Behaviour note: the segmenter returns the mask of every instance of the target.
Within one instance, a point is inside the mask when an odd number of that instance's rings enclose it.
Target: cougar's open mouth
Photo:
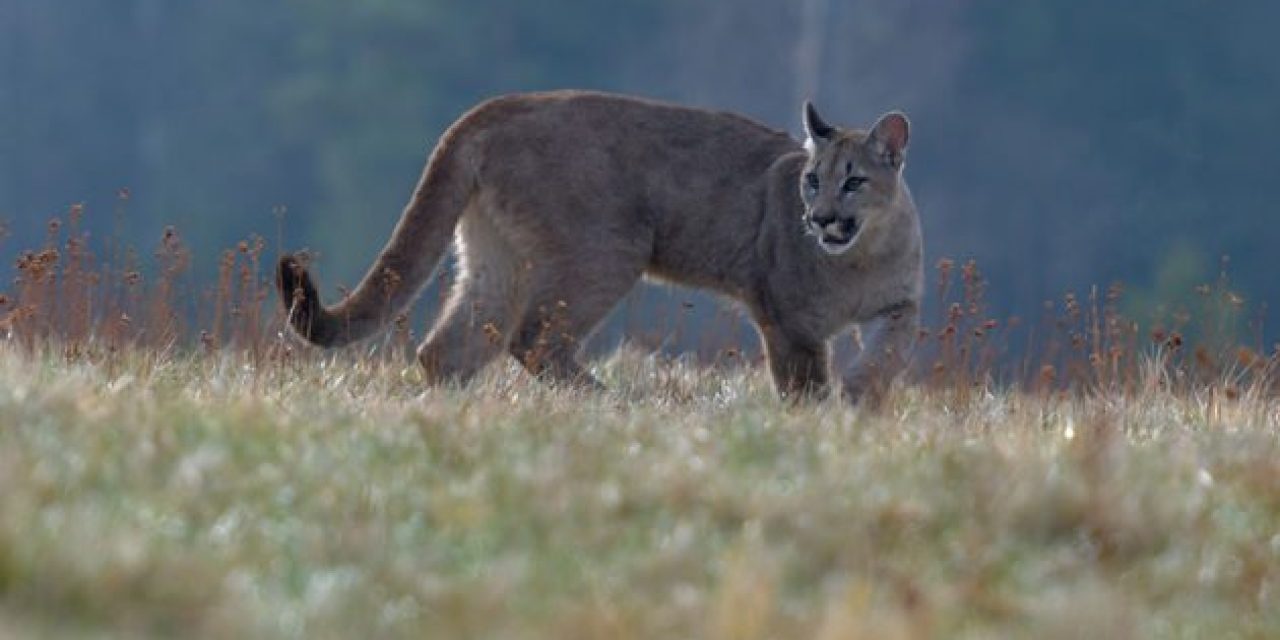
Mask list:
[[[819,246],[829,254],[835,255],[845,252],[854,244],[860,227],[855,219],[840,219],[828,224],[817,233]]]

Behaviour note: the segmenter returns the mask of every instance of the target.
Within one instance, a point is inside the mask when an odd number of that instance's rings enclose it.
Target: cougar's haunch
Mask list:
[[[828,389],[830,338],[853,325],[874,324],[857,361],[841,372],[841,385],[848,399],[878,398],[903,365],[914,338],[922,281],[922,247],[918,216],[902,175],[909,132],[907,117],[891,111],[867,131],[828,125],[808,102],[803,110],[804,143],[739,115],[593,92],[564,91],[499,97],[475,107],[451,126],[439,141],[389,241],[355,289],[339,303],[325,307],[309,274],[293,255],[281,257],[276,278],[293,330],[320,346],[338,346],[368,337],[386,325],[414,299],[454,241],[460,269],[443,311],[417,353],[430,381],[465,381],[504,351],[535,373],[561,383],[600,387],[577,360],[582,345],[619,300],[644,276],[715,291],[740,302],[758,327],[776,388],[789,397],[825,394]]]

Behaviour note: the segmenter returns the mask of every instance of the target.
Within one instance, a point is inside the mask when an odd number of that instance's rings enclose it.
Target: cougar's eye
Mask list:
[[[812,192],[817,192],[819,188],[819,177],[814,173],[806,173],[804,178],[805,180],[805,185],[808,190]]]
[[[867,182],[867,178],[859,176],[849,176],[842,185],[842,190],[847,193],[855,192]]]

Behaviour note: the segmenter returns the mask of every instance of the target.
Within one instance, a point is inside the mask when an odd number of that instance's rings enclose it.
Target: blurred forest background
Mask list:
[[[1280,276],[1273,255],[1280,242],[1280,180],[1272,174],[1280,145],[1280,3],[1193,0],[961,2],[922,0],[546,0],[534,3],[511,0],[300,0],[199,2],[164,0],[0,0],[0,216],[9,230],[0,247],[8,264],[18,249],[43,243],[46,220],[85,202],[87,225],[99,239],[117,228],[145,253],[172,223],[194,249],[197,276],[212,275],[220,252],[253,232],[287,248],[314,248],[325,287],[356,281],[389,233],[438,134],[470,105],[498,93],[568,87],[618,91],[737,111],[798,134],[800,100],[812,96],[832,122],[866,125],[885,109],[904,108],[915,124],[907,171],[923,217],[930,263],[942,256],[976,260],[990,281],[988,297],[997,314],[1037,315],[1045,300],[1123,280],[1140,314],[1188,295],[1195,284],[1215,278],[1220,255],[1230,255],[1233,282],[1251,303],[1280,299]],[[643,305],[661,305],[663,294],[646,293]],[[121,187],[131,190],[127,206],[116,201]],[[287,206],[281,238],[275,213]]]

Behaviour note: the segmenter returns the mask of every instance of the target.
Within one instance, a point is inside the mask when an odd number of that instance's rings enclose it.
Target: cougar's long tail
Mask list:
[[[457,148],[456,130],[445,135],[433,153],[413,194],[390,238],[370,269],[351,294],[333,306],[324,307],[311,277],[297,258],[287,254],[278,263],[277,284],[293,330],[310,342],[325,347],[341,346],[368,337],[387,324],[418,295],[446,251],[475,184],[475,180]]]

